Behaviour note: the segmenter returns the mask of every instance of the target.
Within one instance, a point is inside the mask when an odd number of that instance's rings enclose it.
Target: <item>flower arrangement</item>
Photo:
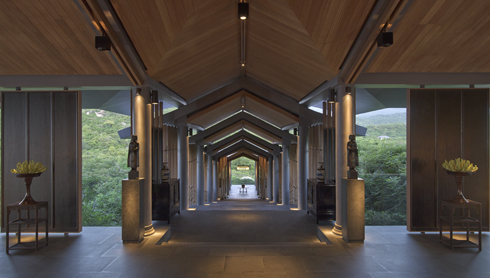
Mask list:
[[[11,169],[11,173],[14,174],[29,174],[40,173],[44,172],[47,168],[40,162],[35,163],[33,160],[29,161],[25,160],[22,164],[21,162],[17,163],[16,168],[17,169]]]
[[[450,172],[462,172],[466,173],[470,172],[474,172],[478,170],[477,166],[472,164],[469,160],[465,160],[460,158],[457,158],[448,162],[447,160],[442,164],[443,168]]]

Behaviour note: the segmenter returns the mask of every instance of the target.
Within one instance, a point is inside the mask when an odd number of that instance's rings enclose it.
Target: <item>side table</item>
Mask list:
[[[481,203],[471,200],[467,203],[456,202],[451,200],[442,200],[440,203],[440,216],[439,220],[440,234],[440,242],[451,249],[456,248],[479,248],[480,252],[482,249],[481,240],[482,226],[481,219],[482,211],[482,207]],[[453,239],[454,224],[462,224],[463,231],[466,231],[466,240],[462,241],[458,241]],[[471,224],[476,224],[478,233],[478,244],[470,241],[469,236],[470,232]],[[443,238],[443,230],[442,226],[444,220],[449,223],[450,234],[449,239]],[[475,210],[477,217],[471,215],[471,210]],[[447,212],[444,211],[445,207]]]
[[[17,204],[13,204],[7,205],[6,222],[6,253],[9,254],[9,250],[17,250],[34,249],[36,252],[38,249],[38,238],[39,224],[45,221],[45,246],[49,245],[48,244],[48,201],[42,201],[34,204],[22,205]],[[21,242],[21,226],[26,224],[29,228],[30,225],[35,225],[35,240],[34,244],[27,244]],[[14,226],[12,225],[17,225],[17,243],[11,246],[10,247],[9,240],[9,232],[10,226]],[[13,211],[17,211],[17,219],[13,220],[10,220],[10,213]],[[39,215],[39,209],[45,209],[45,217],[40,219]],[[35,211],[35,217],[31,219],[30,213],[31,209]],[[27,217],[23,218],[21,212],[25,210],[26,212],[26,216]]]

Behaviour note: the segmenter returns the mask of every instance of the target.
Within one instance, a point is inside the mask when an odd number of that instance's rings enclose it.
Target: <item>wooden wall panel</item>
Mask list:
[[[31,192],[35,200],[52,200],[52,192],[46,189],[52,187],[53,174],[52,147],[51,117],[52,103],[51,92],[43,92],[41,93],[29,93],[28,122],[28,128],[29,138],[28,143],[29,159],[37,162],[41,162],[48,168],[40,177],[33,179],[33,185],[31,188]],[[50,215],[50,225],[52,229],[54,227],[52,219],[52,215]]]
[[[26,136],[27,119],[26,104],[27,93],[2,93],[2,107],[1,111],[2,115],[1,121],[2,151],[1,175],[2,179],[1,187],[2,223],[2,232],[4,232],[5,222],[5,212],[6,205],[21,201],[25,194],[26,190],[24,180],[16,177],[10,173],[10,170],[16,167],[17,162],[22,162],[27,159]],[[32,186],[33,189],[38,185],[36,179],[33,179]],[[36,194],[32,197],[36,200]]]
[[[323,125],[316,125],[318,126],[313,126],[309,128],[308,147],[308,178],[316,178],[316,171],[319,165],[318,162],[323,162],[324,150],[323,152],[324,144],[324,138]]]
[[[407,152],[410,152],[410,160],[406,162],[410,165],[411,172],[406,175],[411,175],[411,183],[407,185],[407,197],[411,200],[407,206],[412,212],[408,214],[412,217],[409,230],[413,230],[426,229],[426,227],[434,228],[436,223],[437,193],[436,182],[435,147],[435,91],[421,90],[411,90],[407,118],[410,118],[408,129]]]
[[[464,194],[467,198],[476,200],[483,204],[483,211],[482,221],[484,230],[489,230],[489,139],[489,89],[411,89],[408,95],[408,100],[407,175],[407,226],[410,231],[438,231],[438,207],[439,201],[445,199],[452,199],[456,194],[456,189],[454,177],[448,175],[442,167],[443,161],[458,158],[468,159],[479,166],[479,170],[471,176],[465,178]]]
[[[189,156],[188,163],[188,183],[189,201],[189,205],[193,205],[197,204],[197,152],[196,145],[194,144],[190,144],[189,147],[188,158]]]
[[[53,217],[52,222],[55,229],[76,231],[79,223],[81,219],[74,217],[80,209],[77,204],[81,199],[78,195],[78,172],[77,145],[78,137],[77,126],[78,114],[80,113],[77,108],[77,93],[55,93],[53,96],[53,106],[54,106],[52,127],[54,136],[53,161],[54,175],[52,204],[53,202]]]
[[[80,232],[82,228],[81,209],[81,112],[80,93],[75,91],[64,91],[60,92],[2,92],[3,100],[2,121],[2,180],[4,185],[2,189],[2,206],[20,201],[25,193],[24,181],[10,174],[10,169],[14,168],[16,163],[26,160],[32,160],[43,163],[48,169],[41,176],[33,180],[32,190],[33,198],[38,201],[49,201],[50,231],[55,232]],[[13,187],[7,186],[7,184],[16,185]]]
[[[435,93],[436,107],[436,149],[435,158],[436,163],[437,189],[438,200],[447,200],[452,198],[457,190],[454,177],[448,175],[442,165],[443,161],[461,157],[462,148],[461,143],[461,129],[461,91],[457,90],[437,90]],[[434,222],[433,227],[437,227],[438,223]]]
[[[482,219],[486,219],[482,222],[484,230],[489,230],[489,198],[490,194],[489,177],[489,158],[488,156],[489,152],[488,148],[489,144],[489,114],[488,103],[489,93],[488,89],[468,89],[463,91],[462,103],[463,111],[463,147],[464,151],[462,156],[478,166],[479,170],[472,175],[464,178],[464,195],[468,198],[482,203]]]

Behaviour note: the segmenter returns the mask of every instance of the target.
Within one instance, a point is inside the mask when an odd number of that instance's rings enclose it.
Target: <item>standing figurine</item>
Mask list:
[[[129,174],[129,179],[134,179],[139,177],[137,170],[137,167],[139,167],[139,144],[137,141],[137,137],[136,135],[132,135],[131,141],[129,144],[128,157],[127,166],[132,168]]]
[[[353,134],[349,135],[349,141],[347,144],[347,152],[348,150],[347,159],[347,165],[349,169],[347,173],[347,178],[350,179],[356,179],[358,178],[358,174],[356,170],[356,166],[359,166],[359,162],[357,144],[355,140],[355,136],[356,135]]]

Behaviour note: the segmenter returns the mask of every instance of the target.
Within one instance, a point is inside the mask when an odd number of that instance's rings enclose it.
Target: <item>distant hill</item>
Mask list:
[[[406,113],[397,113],[395,114],[386,114],[370,116],[357,116],[356,119],[356,124],[362,126],[366,127],[369,126],[384,125],[389,124],[406,124]]]

